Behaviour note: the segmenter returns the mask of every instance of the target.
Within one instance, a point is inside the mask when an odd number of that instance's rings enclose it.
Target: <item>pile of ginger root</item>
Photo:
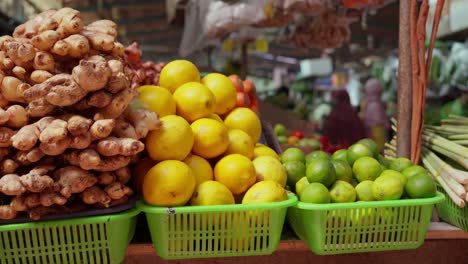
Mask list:
[[[141,140],[152,130],[159,129],[160,123],[157,113],[132,107],[137,88],[131,84],[135,73],[124,56],[124,46],[117,41],[117,25],[111,20],[99,20],[85,25],[79,11],[69,8],[63,8],[58,10],[47,10],[37,15],[15,29],[12,36],[0,36],[0,219],[5,220],[26,217],[36,220],[45,215],[65,211],[70,204],[79,202],[90,208],[103,208],[125,203],[134,191],[128,186],[131,179],[129,164],[137,162],[145,147]]]

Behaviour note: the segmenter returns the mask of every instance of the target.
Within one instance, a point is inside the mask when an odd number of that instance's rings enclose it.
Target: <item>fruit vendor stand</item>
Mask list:
[[[468,117],[452,115],[442,120],[441,126],[424,126],[425,93],[437,29],[445,0],[435,1],[434,19],[426,59],[425,40],[429,1],[413,1],[400,2],[398,115],[391,123],[395,134],[382,153],[371,138],[360,139],[346,148],[305,151],[299,148],[282,148],[268,119],[277,117],[270,106],[258,102],[255,83],[246,78],[247,68],[243,67],[241,77],[213,72],[202,73],[190,60],[169,60],[165,63],[142,62],[142,48],[136,43],[125,45],[118,40],[119,25],[112,20],[98,19],[86,23],[80,11],[68,7],[47,10],[18,25],[11,35],[0,36],[0,263],[255,263],[262,261],[273,263],[345,262],[350,263],[468,263],[468,215],[466,209],[468,179],[465,134]],[[290,38],[297,46],[338,47],[349,36],[348,21],[337,13],[330,12],[330,4],[319,1],[303,1],[302,5],[278,5],[280,1],[254,6],[239,13],[255,15],[266,7],[271,8],[267,16],[255,21],[256,26],[279,26],[290,21],[295,12],[317,13],[311,28],[296,32]],[[224,25],[214,17],[209,17],[215,26],[207,33],[210,38],[219,38],[223,32],[236,29],[243,24]],[[307,34],[316,33],[322,22],[340,33],[326,40]],[[384,1],[339,1],[349,9],[382,4]],[[230,8],[227,4],[216,2],[220,14]],[[247,64],[247,47],[242,45],[242,56]],[[294,119],[298,126],[309,128],[309,124]],[[295,131],[295,137],[303,137],[302,131]]]

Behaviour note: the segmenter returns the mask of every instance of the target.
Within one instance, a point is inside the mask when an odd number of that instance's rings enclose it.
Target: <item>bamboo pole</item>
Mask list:
[[[397,138],[397,157],[410,157],[411,137],[411,124],[412,102],[412,91],[411,93],[412,85],[411,86],[412,79],[411,60],[410,37],[410,5],[411,1],[400,1],[399,20],[399,59],[398,80],[397,125],[398,123]]]

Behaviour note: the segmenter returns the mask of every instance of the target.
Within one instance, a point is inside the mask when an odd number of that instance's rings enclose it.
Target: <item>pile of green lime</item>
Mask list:
[[[436,195],[436,186],[434,181],[424,168],[414,164],[408,158],[399,158],[389,161],[378,152],[377,144],[371,139],[365,138],[352,145],[347,149],[338,150],[331,155],[322,151],[315,151],[306,155],[298,148],[287,148],[281,156],[281,160],[287,172],[288,180],[288,186],[298,194],[300,201],[310,203],[342,203],[360,201],[370,201],[393,200],[412,198],[428,198]]]

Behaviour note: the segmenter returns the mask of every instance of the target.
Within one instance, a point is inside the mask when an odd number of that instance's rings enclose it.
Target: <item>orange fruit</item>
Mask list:
[[[216,102],[214,112],[217,114],[222,115],[232,110],[236,106],[236,102],[237,98],[236,89],[234,85],[230,79],[224,75],[219,73],[210,73],[204,77],[201,81],[214,95]]]
[[[213,112],[215,104],[215,98],[213,94],[207,87],[200,83],[194,82],[190,82],[182,85],[174,92],[173,96],[176,103],[176,111],[177,115],[184,117],[190,123],[196,120],[201,118],[210,116]]]
[[[228,130],[224,124],[215,120],[207,118],[202,118],[197,120],[191,124],[191,128],[194,136],[194,143],[193,147],[192,152],[202,157],[207,159],[216,157],[222,154],[228,149],[229,143]]]
[[[255,168],[251,160],[244,156],[239,154],[231,154],[225,156],[217,162],[214,168],[214,174],[215,180],[223,184],[235,195],[242,194],[255,183],[256,177]]]
[[[225,117],[224,122],[228,128],[233,128],[240,129],[244,131],[249,134],[254,142],[258,142],[262,132],[262,128],[260,120],[258,116],[255,112],[248,108],[243,107],[239,107],[234,109]]]
[[[158,86],[145,85],[139,88],[138,87],[139,93],[138,99],[146,105],[148,109],[156,113],[161,117],[168,115],[174,115],[176,112],[176,104],[173,98],[171,93],[165,88]]]
[[[184,118],[174,115],[169,115],[161,118],[161,126],[159,129],[150,131],[146,139],[146,148],[149,155],[153,160],[158,161],[171,159],[178,160],[183,160],[190,152],[194,143],[194,136],[189,123]]]
[[[174,93],[177,88],[186,83],[191,82],[200,82],[200,74],[198,69],[192,62],[185,60],[174,60],[165,65],[162,70],[160,75],[159,82],[160,86],[167,88],[170,92]]]
[[[143,198],[146,204],[157,206],[181,206],[186,204],[192,196],[195,189],[196,181],[195,177],[190,167],[181,161],[175,160],[166,160],[157,164],[148,171],[143,180]]]

